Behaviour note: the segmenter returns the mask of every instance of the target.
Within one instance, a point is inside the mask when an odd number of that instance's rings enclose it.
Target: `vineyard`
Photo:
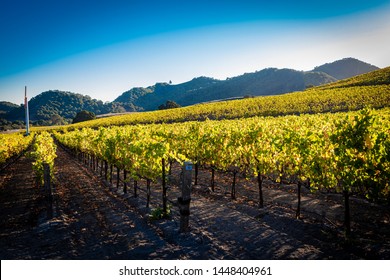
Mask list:
[[[136,181],[141,178],[154,182],[165,177],[163,170],[169,171],[172,162],[183,163],[186,159],[195,164],[196,169],[200,166],[209,168],[212,172],[219,171],[232,173],[233,178],[231,196],[235,199],[235,178],[238,173],[250,177],[258,177],[259,207],[263,207],[262,181],[267,178],[277,182],[286,181],[297,184],[298,195],[303,184],[307,184],[311,191],[323,191],[344,193],[346,206],[351,194],[358,195],[373,201],[389,201],[390,189],[390,156],[387,152],[390,146],[389,131],[390,127],[388,110],[374,112],[363,110],[357,113],[293,116],[277,118],[256,118],[227,121],[210,121],[179,124],[113,127],[96,130],[86,128],[62,134],[56,132],[55,137],[64,145],[72,150],[76,154],[82,153],[93,158],[93,162],[104,161],[105,165],[125,170],[128,177]],[[300,214],[300,203],[295,214],[298,219]],[[350,233],[349,221],[346,225],[346,235]],[[346,219],[349,220],[349,213],[346,211]],[[214,182],[210,186],[214,190]],[[195,185],[197,180],[195,172]]]
[[[60,190],[65,186],[73,189],[79,178],[62,170],[68,161],[79,166],[72,172],[85,172],[89,177],[78,175],[87,187],[85,191],[82,184],[76,191],[90,197],[98,214],[103,215],[99,208],[111,208],[97,200],[109,199],[108,204],[140,214],[171,246],[181,246],[180,254],[135,255],[142,258],[185,258],[208,258],[205,254],[213,251],[212,258],[235,258],[226,252],[247,246],[256,253],[251,253],[246,249],[237,254],[237,258],[387,258],[390,254],[389,225],[390,185],[390,103],[389,93],[390,67],[330,85],[275,97],[266,97],[207,104],[165,111],[141,113],[92,121],[43,131],[36,129],[32,136],[25,137],[21,134],[1,135],[0,161],[6,174],[11,159],[29,148],[28,158],[34,171],[35,185],[42,186],[44,164],[48,167],[58,193],[53,217],[61,218],[61,195],[68,204],[77,207],[70,198],[73,191]],[[184,213],[177,207],[184,162],[191,162],[194,168],[192,176],[193,192],[190,221],[191,233],[178,237],[178,217]],[[273,251],[268,246],[260,237],[266,234],[265,229],[272,231],[271,235],[293,245],[295,252],[286,253],[281,246]],[[234,237],[225,232],[228,228],[235,229],[235,224],[248,229]],[[203,253],[185,252],[186,246],[196,251],[193,246],[207,247]],[[217,233],[229,240],[229,244],[216,237]],[[116,217],[115,226],[119,225],[122,218]],[[97,186],[90,186],[91,177]],[[211,221],[217,224],[217,228],[210,226]],[[134,222],[144,223],[134,216]],[[314,240],[302,244],[308,237]],[[268,249],[267,254],[262,251],[263,247]],[[307,228],[310,235],[304,233]]]
[[[390,100],[389,96],[390,86],[390,67],[331,84],[319,87],[312,88],[302,92],[297,92],[275,96],[260,97],[229,101],[203,104],[168,110],[145,112],[107,118],[98,119],[85,123],[76,124],[68,126],[67,129],[71,130],[86,127],[98,128],[104,126],[110,126],[159,123],[174,123],[190,121],[219,120],[245,118],[259,116],[276,116],[310,114],[333,112],[339,112],[354,111],[362,109],[367,106],[376,109],[385,108],[390,106]]]
[[[22,134],[0,134],[0,168],[4,168],[8,162],[12,160],[12,158],[16,157],[25,150],[26,150],[32,140],[32,135],[26,137]]]

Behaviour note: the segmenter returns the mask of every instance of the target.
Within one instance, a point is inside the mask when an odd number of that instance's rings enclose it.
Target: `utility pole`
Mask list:
[[[27,137],[30,133],[29,132],[29,112],[27,96],[27,86],[25,86],[25,112],[26,128],[26,135]]]

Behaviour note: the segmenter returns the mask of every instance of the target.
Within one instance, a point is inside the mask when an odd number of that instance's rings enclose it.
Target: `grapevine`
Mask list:
[[[16,133],[12,134],[0,134],[0,166],[2,166],[9,159],[19,154],[25,150],[27,149],[27,148],[30,144],[33,138],[33,136],[31,133],[29,136],[25,136],[21,133]]]
[[[54,161],[56,157],[56,146],[52,137],[48,132],[40,132],[35,138],[30,155],[34,160],[33,165],[33,169],[36,174],[38,182],[43,186],[44,170],[44,164],[48,164],[50,168],[50,175],[53,179],[54,175]]]

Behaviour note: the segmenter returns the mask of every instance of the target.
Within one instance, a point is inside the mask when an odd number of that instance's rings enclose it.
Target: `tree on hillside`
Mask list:
[[[179,104],[174,101],[172,101],[168,100],[167,102],[166,100],[166,103],[159,106],[158,107],[159,110],[170,109],[182,107]]]
[[[76,123],[91,120],[95,119],[96,117],[94,113],[84,110],[79,112],[78,112],[72,122],[73,124]]]
[[[62,125],[66,124],[66,122],[63,117],[58,114],[53,114],[50,119],[51,120],[51,124],[54,125]]]

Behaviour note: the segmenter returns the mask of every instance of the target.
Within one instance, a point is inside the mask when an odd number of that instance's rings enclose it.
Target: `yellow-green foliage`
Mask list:
[[[95,155],[122,169],[126,169],[135,180],[140,177],[156,180],[161,176],[162,166],[162,158],[181,161],[188,160],[224,171],[240,171],[245,174],[273,176],[275,180],[281,176],[302,181],[310,178],[313,190],[325,188],[340,191],[347,189],[374,199],[386,198],[389,194],[390,168],[390,126],[389,109],[374,111],[365,109],[357,112],[276,117],[257,117],[234,120],[190,122],[175,124],[157,124],[103,128],[96,130],[89,128],[63,133],[56,133],[56,137],[64,144],[76,150]],[[342,184],[343,189],[338,188]]]
[[[318,87],[319,88],[323,88],[330,89],[334,88],[351,87],[365,86],[384,85],[389,85],[390,83],[390,67],[385,68],[377,70],[372,72],[357,76],[342,80],[331,84],[325,85]]]
[[[72,129],[84,127],[96,127],[118,125],[160,123],[167,123],[191,121],[202,121],[207,119],[216,120],[241,118],[245,118],[257,116],[278,116],[335,112],[356,111],[368,107],[379,109],[390,106],[390,67],[324,86],[312,88],[305,91],[297,92],[275,96],[259,97],[230,101],[201,104],[181,108],[166,110],[138,113],[99,119],[68,126],[67,129]]]
[[[34,141],[32,149],[31,156],[34,160],[33,164],[33,168],[40,183],[43,183],[44,168],[44,164],[48,164],[50,168],[51,176],[52,178],[54,174],[54,161],[56,157],[56,146],[52,137],[48,132],[42,132],[37,134]]]
[[[21,133],[14,133],[12,134],[0,134],[0,165],[5,163],[8,159],[14,156],[19,154],[26,149],[31,142],[33,138],[33,135],[25,136]]]

